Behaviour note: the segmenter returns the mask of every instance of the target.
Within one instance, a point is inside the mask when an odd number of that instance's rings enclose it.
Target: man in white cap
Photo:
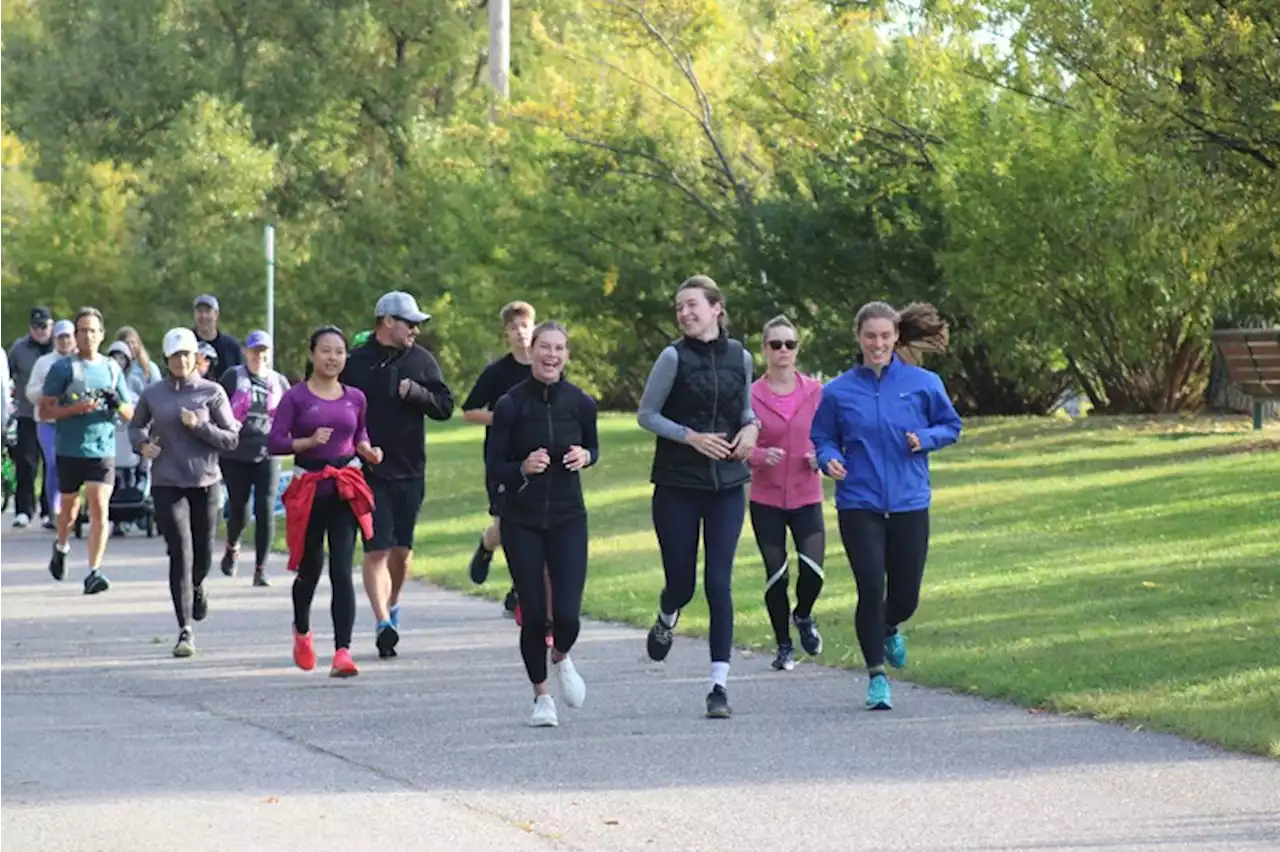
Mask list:
[[[44,460],[45,470],[45,493],[50,495],[51,516],[44,526],[49,529],[56,529],[55,519],[59,511],[61,501],[58,484],[55,446],[56,428],[54,423],[38,417],[38,407],[48,373],[53,365],[75,351],[75,326],[70,320],[58,320],[53,327],[53,351],[41,356],[34,364],[26,387],[22,389],[37,416],[37,433]]]
[[[104,333],[103,316],[95,308],[81,308],[73,319],[77,352],[54,363],[48,372],[39,405],[39,416],[56,424],[55,443],[61,505],[57,521],[57,536],[48,568],[56,581],[64,579],[71,527],[79,511],[81,488],[86,492],[90,521],[89,572],[84,581],[84,594],[96,594],[107,590],[110,584],[100,570],[107,542],[108,503],[114,486],[115,420],[129,421],[132,416],[133,400],[124,375],[115,361],[99,352]]]
[[[373,536],[364,543],[363,581],[375,616],[379,657],[393,657],[399,637],[399,595],[409,571],[415,525],[425,492],[425,417],[444,422],[452,416],[454,401],[434,356],[416,342],[419,330],[429,319],[409,293],[394,291],[381,296],[375,307],[376,326],[372,337],[351,352],[340,381],[364,392],[367,401],[366,422],[370,443],[383,449],[383,463],[365,468],[366,477],[374,496]]]
[[[220,306],[217,298],[210,294],[202,294],[195,299],[193,304],[194,330],[198,342],[208,343],[216,354],[216,358],[212,359],[207,374],[215,382],[225,370],[243,363],[241,347],[237,339],[221,331],[219,327]]]

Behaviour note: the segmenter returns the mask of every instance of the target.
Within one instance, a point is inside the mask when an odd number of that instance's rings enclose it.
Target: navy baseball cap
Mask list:
[[[246,338],[244,346],[246,349],[267,348],[272,348],[272,340],[269,334],[263,330],[255,330],[250,332]]]
[[[30,327],[37,328],[41,328],[53,321],[53,317],[49,308],[44,306],[37,306],[31,310],[29,322]]]

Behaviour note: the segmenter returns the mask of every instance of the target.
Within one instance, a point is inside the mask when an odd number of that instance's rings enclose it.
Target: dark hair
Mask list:
[[[342,329],[335,325],[330,324],[320,326],[313,331],[309,338],[308,350],[314,352],[319,338],[326,334],[335,334],[343,340],[345,346],[349,348],[348,340]]]
[[[855,332],[860,333],[865,322],[871,319],[890,319],[899,332],[898,346],[929,343],[938,351],[945,350],[949,337],[949,326],[933,305],[926,303],[912,303],[900,312],[887,303],[878,301],[864,304],[855,315]]]
[[[93,317],[97,319],[101,328],[105,331],[105,325],[102,314],[98,309],[91,307],[83,307],[75,313],[73,321],[73,327],[79,331],[78,324],[80,319],[87,317]]]
[[[565,337],[566,347],[569,342],[569,335],[567,329],[559,322],[555,320],[548,320],[537,325],[533,330],[531,337],[531,345],[537,342],[538,337],[547,332],[559,332]]]
[[[678,300],[681,293],[690,289],[700,289],[710,305],[720,305],[722,309],[718,319],[719,328],[723,331],[729,327],[729,318],[725,298],[721,289],[713,279],[705,275],[694,275],[683,282],[676,291],[676,299]]]

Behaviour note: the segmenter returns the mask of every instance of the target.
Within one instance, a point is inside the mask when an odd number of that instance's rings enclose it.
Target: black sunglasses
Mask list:
[[[788,350],[795,350],[798,346],[798,341],[794,339],[782,340],[775,340],[768,341],[769,347],[775,351],[779,351],[785,348]]]
[[[403,323],[407,326],[412,329],[419,329],[422,323],[411,321],[402,317],[395,317],[396,320]]]

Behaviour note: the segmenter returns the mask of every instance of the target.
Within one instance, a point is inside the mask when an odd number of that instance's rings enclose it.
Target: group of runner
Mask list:
[[[414,527],[425,496],[425,420],[450,420],[455,401],[435,359],[416,339],[429,317],[408,293],[386,293],[375,305],[375,326],[354,349],[342,329],[323,325],[310,335],[307,379],[293,387],[270,367],[271,339],[260,330],[246,337],[245,348],[218,328],[218,300],[204,295],[195,301],[195,328],[173,328],[163,339],[167,377],[158,378],[135,331],[122,328],[118,352],[101,358],[102,316],[92,307],[80,310],[68,329],[37,308],[15,365],[41,346],[54,347],[34,412],[52,427],[59,507],[50,572],[64,577],[69,535],[82,486],[90,509],[88,594],[110,587],[101,571],[115,423],[127,421],[130,444],[150,462],[157,521],[169,550],[171,593],[179,630],[174,656],[194,654],[193,622],[203,620],[223,481],[231,502],[222,571],[234,576],[251,490],[255,496],[255,585],[265,585],[279,456],[292,455],[294,473],[283,496],[293,588],[293,661],[306,671],[318,664],[309,611],[327,559],[331,586],[335,678],[359,673],[350,651],[356,615],[353,575],[357,530],[363,539],[363,575],[379,657],[395,657],[400,634],[400,593],[410,572]],[[801,333],[785,316],[763,327],[764,376],[754,378],[751,352],[729,335],[725,300],[714,280],[696,275],[677,288],[674,311],[682,336],[658,356],[643,390],[637,421],[654,435],[652,517],[665,575],[646,649],[655,662],[668,657],[681,611],[694,596],[700,548],[710,617],[708,717],[726,719],[734,611],[731,588],[734,557],[748,507],[765,569],[764,599],[777,644],[774,669],[794,668],[793,625],[805,654],[820,655],[823,643],[813,611],[824,582],[823,474],[835,481],[840,536],[859,589],[855,625],[868,673],[867,708],[893,707],[886,667],[906,666],[905,624],[918,603],[929,538],[929,454],[957,440],[962,425],[938,376],[918,366],[919,352],[946,347],[946,325],[929,305],[913,305],[899,313],[885,303],[868,303],[854,318],[861,362],[824,386],[796,369]],[[471,580],[486,582],[493,555],[501,546],[512,582],[504,607],[520,623],[520,652],[535,696],[530,725],[558,725],[550,671],[567,706],[582,707],[587,689],[570,656],[578,635],[590,546],[581,472],[600,461],[595,401],[563,376],[571,354],[569,332],[554,320],[537,324],[533,306],[513,301],[499,314],[509,352],[486,368],[462,405],[464,420],[485,426],[484,465],[490,516],[470,563]],[[35,512],[34,493],[19,501],[17,524]],[[795,607],[788,592],[792,564],[797,574]]]

